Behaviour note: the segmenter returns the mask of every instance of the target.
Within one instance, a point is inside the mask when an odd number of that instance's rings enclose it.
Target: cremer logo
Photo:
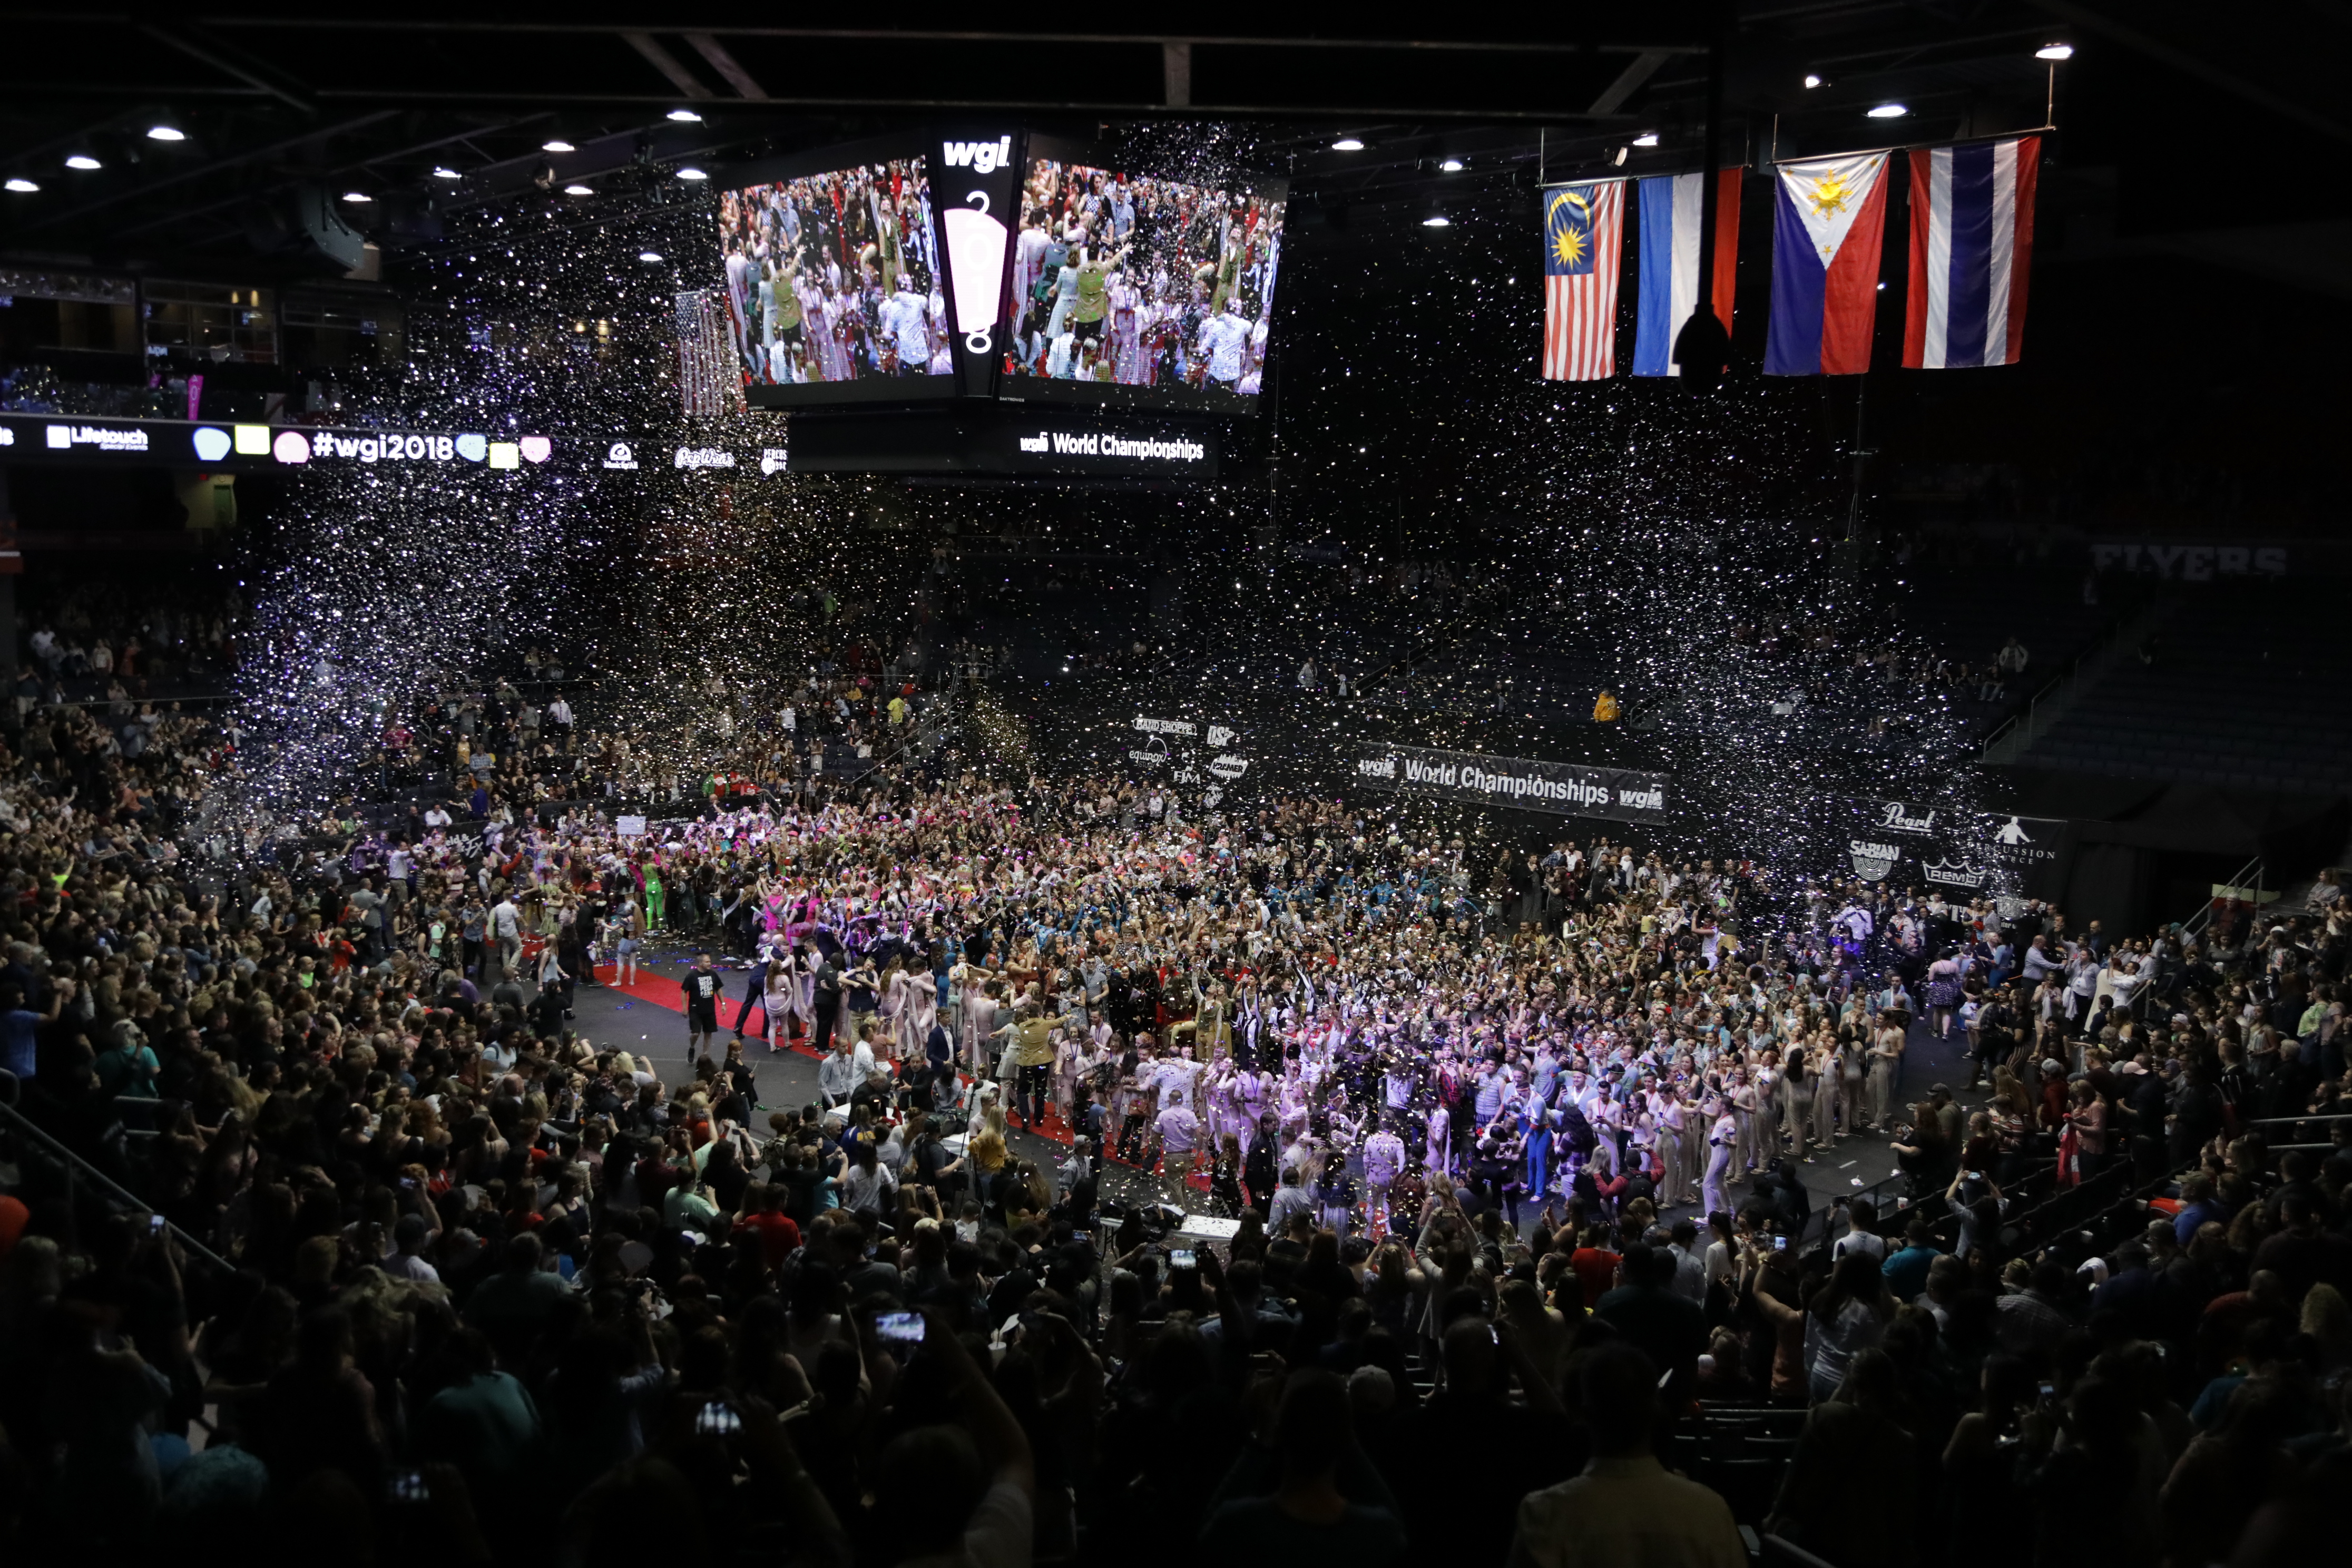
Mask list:
[[[950,168],[969,168],[981,174],[987,174],[1012,163],[1011,136],[1007,135],[992,142],[946,142],[943,146],[944,162]]]

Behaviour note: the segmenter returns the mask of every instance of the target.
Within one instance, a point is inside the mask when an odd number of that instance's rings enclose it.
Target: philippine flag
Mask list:
[[[1767,374],[1794,375],[1864,374],[1869,365],[1885,213],[1887,154],[1884,152],[1781,164],[1776,208],[1771,314],[1764,369]]]
[[[1911,242],[1904,364],[1912,368],[1959,368],[2014,363],[2020,359],[2026,310],[2041,137],[2029,136],[1911,153]]]
[[[1696,311],[1703,195],[1702,175],[1693,174],[1639,180],[1640,224],[1639,299],[1633,374],[1645,376],[1679,375],[1680,368],[1671,360],[1675,338]],[[1718,212],[1712,289],[1714,311],[1727,331],[1731,327],[1738,224],[1741,169],[1718,171]]]

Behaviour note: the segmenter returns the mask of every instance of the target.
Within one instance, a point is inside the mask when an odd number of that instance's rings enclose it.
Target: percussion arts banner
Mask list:
[[[1629,822],[1664,824],[1671,820],[1672,779],[1663,773],[1368,742],[1360,751],[1355,773],[1360,782],[1372,787],[1483,805]]]

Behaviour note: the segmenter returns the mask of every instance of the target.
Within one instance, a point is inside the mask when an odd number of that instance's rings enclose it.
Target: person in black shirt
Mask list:
[[[690,1035],[689,1061],[698,1060],[705,1055],[710,1041],[718,1031],[717,1005],[722,981],[714,970],[711,953],[707,951],[698,953],[692,967],[681,982]]]
[[[815,1027],[813,1047],[820,1058],[831,1052],[834,1035],[839,1022],[843,996],[844,973],[837,950],[827,947],[815,972],[814,992]]]

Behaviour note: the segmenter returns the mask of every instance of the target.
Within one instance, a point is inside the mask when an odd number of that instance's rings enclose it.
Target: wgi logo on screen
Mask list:
[[[949,167],[971,169],[977,174],[987,174],[1012,163],[1011,136],[1007,135],[994,142],[946,142],[943,146],[944,161]]]

